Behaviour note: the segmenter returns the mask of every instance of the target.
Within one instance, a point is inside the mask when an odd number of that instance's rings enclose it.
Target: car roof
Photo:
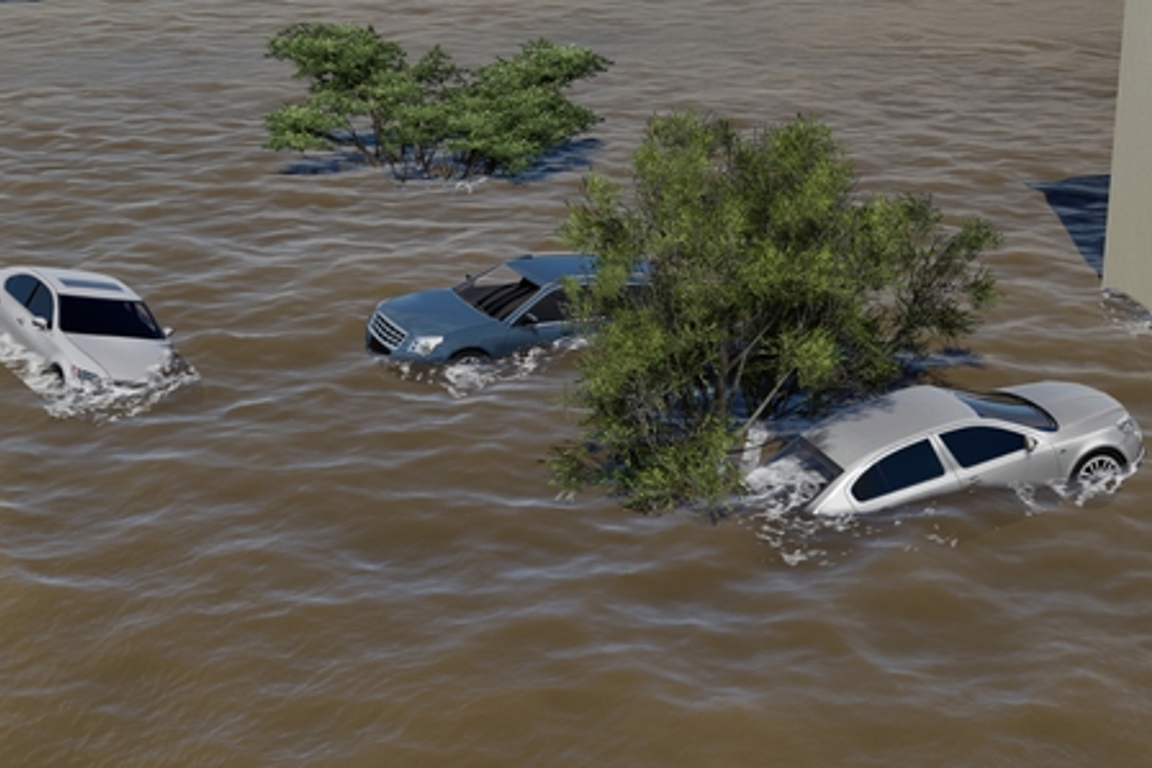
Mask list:
[[[591,276],[595,271],[596,257],[588,255],[575,253],[551,253],[547,254],[527,254],[507,262],[508,266],[523,277],[538,285],[543,285],[557,281],[566,276]]]
[[[129,300],[140,300],[139,296],[123,282],[113,277],[99,273],[82,270],[63,269],[48,267],[22,267],[13,269],[12,272],[27,272],[36,276],[46,283],[58,294]]]
[[[903,389],[851,407],[805,431],[802,435],[841,467],[846,469],[876,451],[910,438],[962,421],[970,420],[977,417],[976,412],[949,390],[927,385],[921,385]]]

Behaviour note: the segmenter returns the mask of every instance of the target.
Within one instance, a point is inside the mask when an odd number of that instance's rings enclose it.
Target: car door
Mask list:
[[[55,318],[55,299],[50,288],[34,276],[27,274],[15,274],[5,281],[4,292],[5,314],[11,321],[8,326],[16,340],[43,357],[50,358],[55,349],[51,334]]]
[[[507,335],[506,346],[511,351],[527,347],[548,344],[570,333],[570,329],[565,316],[566,296],[562,287],[556,286],[551,291],[542,292],[525,305],[512,319]]]
[[[956,473],[944,465],[933,440],[926,437],[887,453],[874,461],[854,479],[849,489],[849,497],[857,512],[871,512],[884,508],[957,491],[961,487]]]
[[[1000,425],[969,425],[941,433],[940,439],[956,462],[958,475],[962,485],[1008,486],[1014,483],[1042,483],[1060,476],[1056,453],[1053,447],[1046,439],[1029,431]]]

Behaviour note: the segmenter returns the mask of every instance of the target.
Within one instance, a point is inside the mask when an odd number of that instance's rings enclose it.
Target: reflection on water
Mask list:
[[[1048,203],[1059,218],[1084,260],[1101,277],[1103,273],[1108,204],[1110,187],[1110,175],[1098,174],[1065,179],[1057,182],[1033,183],[1030,187],[1043,193]]]

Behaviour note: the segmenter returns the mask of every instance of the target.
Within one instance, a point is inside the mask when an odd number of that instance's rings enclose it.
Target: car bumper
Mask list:
[[[365,335],[365,343],[366,347],[370,352],[381,355],[388,356],[392,355],[392,350],[383,344],[368,330]]]
[[[448,361],[449,348],[443,345],[438,347],[427,355],[420,355],[412,352],[406,339],[400,346],[392,348],[382,342],[369,328],[365,334],[365,347],[372,354],[383,356],[395,361],[404,361],[433,364],[442,364]]]

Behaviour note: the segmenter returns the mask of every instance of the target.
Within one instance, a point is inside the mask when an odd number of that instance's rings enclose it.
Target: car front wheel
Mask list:
[[[489,355],[483,350],[476,348],[468,348],[454,353],[450,358],[450,363],[463,363],[473,365],[485,363],[491,360]]]
[[[1121,458],[1109,451],[1097,451],[1083,458],[1072,472],[1071,480],[1082,485],[1094,485],[1120,475],[1124,469],[1125,463]]]

